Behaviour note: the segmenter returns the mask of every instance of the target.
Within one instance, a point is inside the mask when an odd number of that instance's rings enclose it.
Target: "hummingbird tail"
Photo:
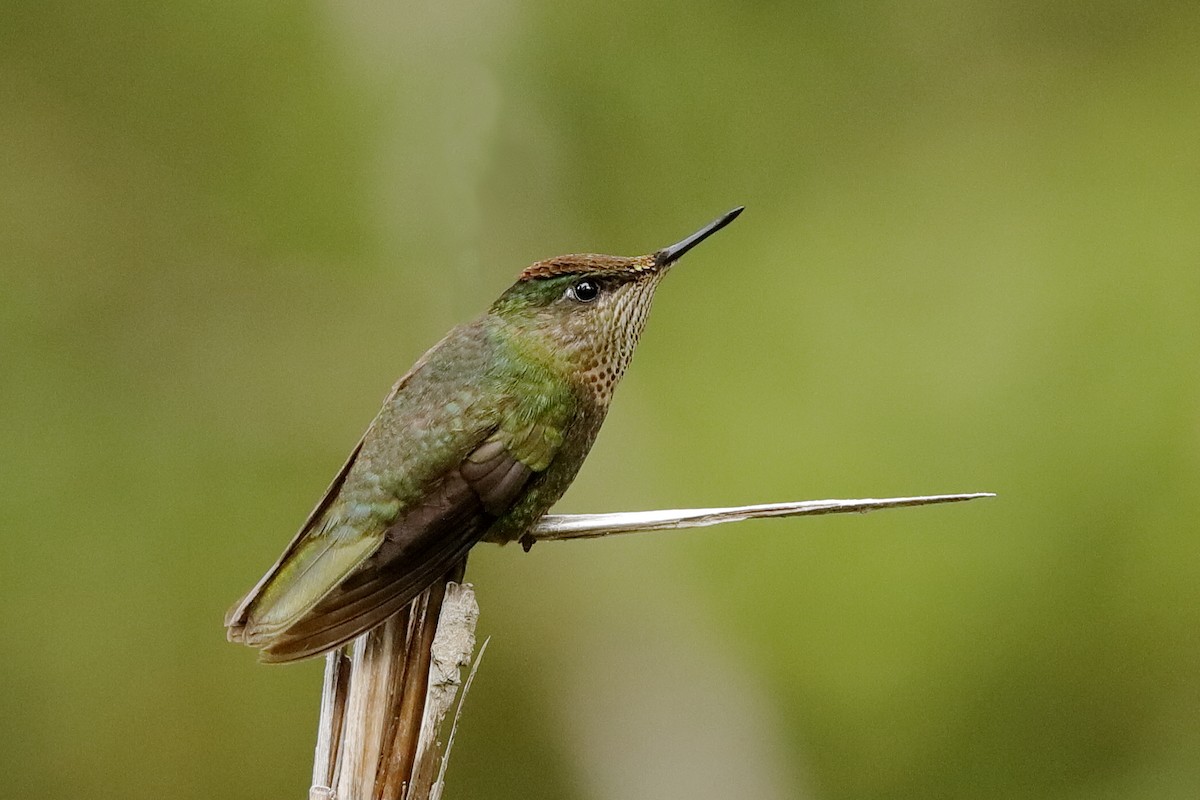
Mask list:
[[[288,613],[284,624],[274,624],[272,607],[251,608],[249,626],[241,635],[244,642],[260,648],[263,662],[284,663],[316,656],[353,639],[402,609],[422,592],[465,560],[467,553],[487,529],[493,518],[483,509],[483,501],[470,484],[455,471],[425,496],[423,504],[411,509],[388,529],[381,544],[350,573],[296,614]],[[285,601],[290,594],[285,587],[278,595]],[[300,585],[297,580],[286,585]]]
[[[501,442],[490,438],[474,450],[456,469],[448,470],[378,536],[362,531],[358,537],[335,537],[321,533],[301,536],[249,597],[235,608],[228,621],[230,638],[260,649],[265,663],[284,663],[316,656],[347,642],[386,620],[466,559],[467,552],[518,497],[534,473]],[[315,531],[328,529],[324,522]]]
[[[376,586],[373,591],[365,591],[353,597],[339,596],[339,606],[336,612],[310,616],[272,640],[260,653],[260,661],[264,663],[290,663],[319,655],[345,644],[363,633],[374,628],[390,617],[421,601],[423,591],[427,594],[434,588],[443,587],[446,581],[460,581],[465,572],[466,560],[465,555],[458,564],[439,579],[418,590],[401,594],[386,591]],[[435,592],[439,607],[443,592]],[[432,613],[435,617],[439,609],[426,610],[426,614]]]

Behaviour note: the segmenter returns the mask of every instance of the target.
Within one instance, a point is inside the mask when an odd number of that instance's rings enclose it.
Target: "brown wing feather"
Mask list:
[[[464,560],[470,548],[480,540],[492,522],[510,506],[533,473],[493,439],[478,447],[459,468],[449,472],[431,489],[421,503],[408,510],[387,531],[383,542],[375,553],[302,618],[272,639],[263,650],[262,659],[268,662],[287,662],[314,656],[349,641],[401,609],[438,578]]]

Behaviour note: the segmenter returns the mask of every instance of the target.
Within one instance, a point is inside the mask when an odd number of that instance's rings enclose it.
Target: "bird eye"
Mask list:
[[[598,296],[600,292],[599,284],[595,281],[590,279],[583,279],[578,281],[568,288],[567,292],[567,296],[572,299],[582,303],[589,303],[595,300]]]

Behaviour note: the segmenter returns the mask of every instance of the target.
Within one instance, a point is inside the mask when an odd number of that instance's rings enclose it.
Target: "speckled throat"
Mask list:
[[[579,376],[581,382],[592,390],[596,402],[603,406],[608,406],[616,386],[629,366],[647,321],[655,292],[665,272],[656,271],[632,283],[614,299],[603,325],[604,335],[597,338],[596,347],[582,349]]]

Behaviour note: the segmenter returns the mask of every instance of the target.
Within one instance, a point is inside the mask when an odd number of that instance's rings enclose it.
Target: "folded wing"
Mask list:
[[[261,649],[264,662],[287,662],[314,656],[349,641],[401,609],[429,585],[464,560],[469,550],[514,502],[537,473],[513,454],[507,442],[513,437],[499,431],[473,450],[463,461],[437,478],[418,501],[402,511],[391,524],[374,533],[360,531],[353,537],[339,537],[336,532],[316,533],[354,462],[353,454],[304,529],[272,570],[228,616],[229,638]]]

